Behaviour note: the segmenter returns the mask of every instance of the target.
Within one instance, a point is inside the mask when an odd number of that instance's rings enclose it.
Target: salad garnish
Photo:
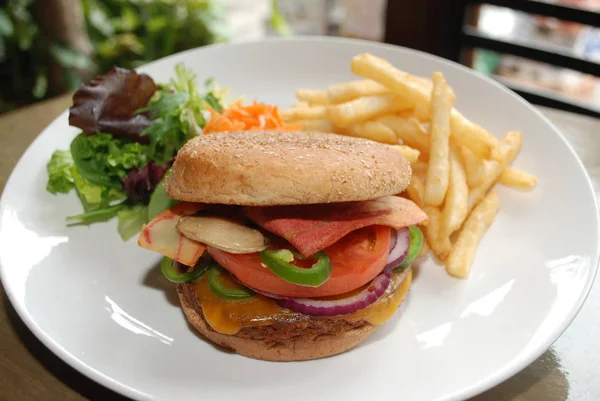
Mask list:
[[[185,142],[202,132],[209,109],[218,113],[223,111],[222,94],[211,80],[206,81],[202,92],[192,72],[179,63],[175,70],[175,77],[167,84],[157,84],[148,75],[116,67],[106,74],[90,81],[75,93],[69,116],[69,124],[83,130],[73,139],[68,150],[57,149],[52,155],[47,165],[48,177],[47,190],[54,194],[76,191],[83,208],[82,214],[66,217],[69,225],[86,225],[118,218],[118,230],[123,240],[127,240],[139,232],[142,226],[158,213],[174,204],[166,195],[162,186],[162,182],[177,152]]]

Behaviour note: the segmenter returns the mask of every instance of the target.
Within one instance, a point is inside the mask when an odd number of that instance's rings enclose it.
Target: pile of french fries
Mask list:
[[[435,72],[431,79],[411,75],[398,69],[384,59],[368,54],[359,54],[351,60],[351,71],[363,79],[349,82],[334,84],[324,90],[298,89],[296,95],[298,101],[292,108],[282,111],[285,121],[303,125],[305,131],[328,132],[366,138],[394,146],[411,164],[413,172],[410,184],[402,196],[406,196],[420,206],[429,216],[424,228],[426,241],[422,256],[432,252],[438,260],[444,264],[448,273],[459,278],[468,278],[478,244],[495,218],[499,205],[498,195],[492,190],[495,184],[521,189],[535,188],[538,179],[531,174],[509,167],[523,146],[521,132],[512,131],[505,134],[502,140],[496,139],[490,132],[469,120],[454,108],[455,95],[441,72]]]

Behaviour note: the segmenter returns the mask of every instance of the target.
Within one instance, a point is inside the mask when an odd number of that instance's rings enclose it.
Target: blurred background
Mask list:
[[[254,40],[273,35],[333,35],[393,43],[419,49],[457,61],[497,79],[522,93],[550,99],[557,104],[569,104],[587,114],[600,113],[600,81],[598,77],[600,58],[600,0],[526,0],[504,1],[427,0],[417,1],[391,0],[0,0],[0,113],[76,89],[83,81],[116,65],[129,69],[182,50],[219,42]],[[548,8],[536,8],[540,4],[568,7],[581,21],[590,21],[589,25],[557,18],[572,16],[562,8],[556,8],[557,16],[551,16]],[[577,10],[589,11],[589,17],[581,17]],[[555,63],[551,55],[560,56]]]

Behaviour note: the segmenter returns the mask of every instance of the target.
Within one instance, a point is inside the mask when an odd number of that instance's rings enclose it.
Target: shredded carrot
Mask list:
[[[285,131],[301,131],[302,125],[295,125],[285,124],[279,113],[277,106],[253,102],[255,103],[245,106],[237,103],[219,113],[210,107],[211,118],[203,129],[204,134],[217,132],[238,131],[266,130]]]

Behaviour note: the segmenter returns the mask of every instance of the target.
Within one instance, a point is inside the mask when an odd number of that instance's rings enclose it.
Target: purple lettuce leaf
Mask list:
[[[82,86],[73,96],[73,105],[70,109],[69,124],[79,128],[89,135],[99,132],[105,132],[117,137],[127,138],[133,141],[141,143],[148,143],[150,138],[139,135],[142,131],[149,127],[152,123],[149,113],[136,113],[137,110],[146,107],[153,94],[160,88],[147,74],[138,74],[137,72],[117,67],[113,67],[107,74],[92,79],[89,83]]]
[[[124,190],[130,200],[143,202],[145,205],[149,202],[151,194],[164,176],[170,165],[170,164],[160,166],[151,161],[142,168],[129,170],[127,177],[123,178]]]

